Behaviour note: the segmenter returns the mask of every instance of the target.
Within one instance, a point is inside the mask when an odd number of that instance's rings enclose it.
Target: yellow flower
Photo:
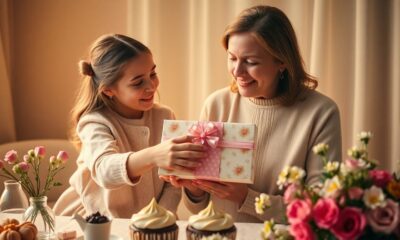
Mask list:
[[[359,140],[365,144],[368,144],[369,141],[373,135],[371,132],[363,131],[358,135]]]
[[[263,214],[265,209],[270,207],[271,205],[270,199],[269,195],[265,194],[266,193],[261,193],[259,197],[256,197],[255,202],[255,209],[258,215],[259,214]]]
[[[287,180],[287,178],[289,174],[289,166],[285,166],[281,172],[278,177],[277,185],[279,186],[279,189],[282,189],[285,184],[286,186]]]
[[[335,197],[339,194],[341,189],[342,189],[342,185],[340,181],[338,176],[334,176],[333,178],[325,180],[322,192],[325,197]]]
[[[315,145],[312,150],[313,150],[314,154],[322,156],[325,156],[327,153],[329,149],[329,146],[328,145],[323,143],[318,143],[320,144]]]
[[[328,172],[328,173],[337,171],[339,168],[339,162],[335,162],[337,161],[333,162],[329,161],[324,167],[325,171]]]
[[[305,174],[305,171],[298,167],[294,166],[290,168],[290,171],[288,181],[290,183],[296,183],[300,181],[304,178]]]
[[[271,236],[274,232],[274,220],[272,219],[269,221],[265,221],[264,224],[263,230],[261,234],[263,240],[264,239],[270,239]]]
[[[372,187],[364,191],[364,193],[363,200],[367,207],[374,209],[377,207],[382,207],[386,206],[386,203],[385,196],[381,188],[374,186],[372,186]]]

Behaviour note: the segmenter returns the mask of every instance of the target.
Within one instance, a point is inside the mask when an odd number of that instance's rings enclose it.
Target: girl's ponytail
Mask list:
[[[151,54],[150,50],[140,42],[132,38],[122,35],[112,34],[110,35],[104,35],[97,39],[92,45],[89,56],[90,61],[79,61],[79,71],[83,77],[81,86],[78,92],[74,107],[71,112],[71,121],[70,138],[76,147],[80,148],[81,143],[79,138],[76,133],[76,127],[80,118],[85,114],[99,110],[105,107],[112,107],[114,102],[102,93],[103,89],[111,86],[120,79],[124,65],[130,60],[134,59],[141,53],[147,53]]]

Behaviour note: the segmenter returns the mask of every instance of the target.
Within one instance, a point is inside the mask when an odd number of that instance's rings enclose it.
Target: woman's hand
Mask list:
[[[159,178],[167,182],[171,183],[172,186],[179,188],[183,187],[187,189],[193,196],[199,197],[204,195],[205,193],[205,192],[194,185],[193,180],[184,179],[180,179],[176,176],[168,175],[170,176],[159,176]]]
[[[203,180],[193,180],[193,184],[197,187],[218,197],[218,198],[225,199],[238,203],[240,205],[242,205],[248,193],[248,186],[245,184],[237,183],[219,182]]]
[[[197,144],[192,143],[190,137],[185,135],[162,142],[159,144],[152,147],[153,160],[156,166],[167,169],[172,170],[176,170],[192,172],[195,168],[201,165],[200,159],[207,157],[207,154],[205,150],[204,146]]]

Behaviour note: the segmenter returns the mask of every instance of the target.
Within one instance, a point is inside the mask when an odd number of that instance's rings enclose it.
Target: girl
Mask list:
[[[167,107],[154,103],[154,99],[159,83],[155,65],[150,50],[140,42],[126,36],[114,34],[102,36],[93,43],[90,52],[89,61],[81,61],[79,65],[81,73],[85,76],[74,108],[72,112],[72,121],[73,139],[80,148],[80,154],[77,160],[78,168],[70,179],[71,186],[64,192],[54,206],[54,210],[57,215],[90,214],[97,211],[106,212],[113,217],[128,218],[149,203],[154,196],[161,206],[175,212],[180,199],[180,190],[173,187],[159,179],[157,173],[157,167],[190,171],[199,164],[196,160],[205,156],[202,146],[190,143],[189,139],[185,136],[160,143],[163,119],[174,119],[174,113]]]

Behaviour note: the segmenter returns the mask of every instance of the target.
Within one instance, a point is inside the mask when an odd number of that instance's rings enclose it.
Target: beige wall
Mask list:
[[[74,99],[74,95],[80,80],[77,68],[77,61],[86,56],[88,48],[92,41],[100,35],[106,33],[115,32],[126,34],[127,20],[126,0],[111,1],[107,0],[19,0],[12,2],[12,17],[10,25],[13,26],[11,39],[13,44],[12,49],[13,60],[12,69],[12,91],[14,104],[17,136],[18,140],[38,138],[65,138],[68,124],[69,115]]]

